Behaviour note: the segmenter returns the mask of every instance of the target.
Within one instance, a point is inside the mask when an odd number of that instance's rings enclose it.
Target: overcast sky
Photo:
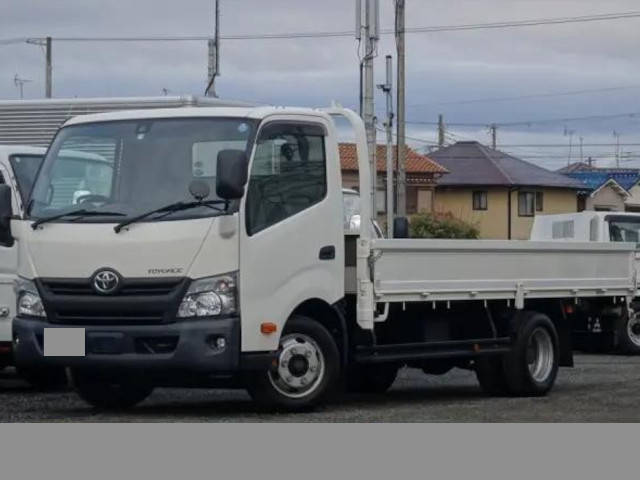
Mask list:
[[[640,18],[612,21],[494,30],[407,34],[407,120],[433,122],[441,112],[448,123],[493,123],[640,112]],[[355,108],[358,102],[358,56],[354,37],[281,40],[227,40],[222,43],[221,73],[216,89],[221,97],[279,104],[321,106],[334,100]],[[161,43],[54,43],[54,97],[161,95],[163,87],[173,94],[201,94],[205,88],[207,56],[205,41]],[[194,35],[212,32],[213,0],[134,0],[122,1],[86,0],[1,0],[0,5],[0,39],[29,36]],[[462,24],[584,15],[640,10],[636,0],[407,0],[407,27]],[[226,34],[348,30],[354,28],[354,0],[221,0],[221,33]],[[573,130],[573,159],[578,159],[580,135],[586,143],[614,143],[613,130],[619,131],[621,143],[640,143],[640,115],[632,118],[567,122],[502,128],[498,132],[498,144],[562,143],[568,147],[554,149],[538,147],[504,147],[507,151],[554,169],[567,163],[569,136],[564,133]],[[40,47],[22,44],[0,45],[0,99],[17,99],[18,91],[12,82],[15,74],[34,81],[25,86],[25,98],[40,98],[44,91],[44,55]],[[607,88],[632,87],[627,89],[578,95],[464,103],[459,101]],[[485,128],[449,127],[449,139],[476,139],[485,143],[490,140]],[[384,74],[384,54],[396,54],[392,35],[382,38],[375,66],[380,83]],[[584,147],[584,155],[600,156],[599,165],[613,163],[614,147]],[[408,135],[429,141],[437,139],[432,126],[410,125]],[[382,28],[393,27],[393,0],[380,0]],[[620,147],[628,157],[640,159],[640,145]],[[385,100],[377,93],[377,111],[382,116]],[[622,166],[640,166],[640,160],[623,162]],[[426,147],[426,143],[413,141],[415,147]]]

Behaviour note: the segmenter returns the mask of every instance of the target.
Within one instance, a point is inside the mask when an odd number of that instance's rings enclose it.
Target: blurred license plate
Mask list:
[[[85,328],[44,328],[44,356],[85,356]]]

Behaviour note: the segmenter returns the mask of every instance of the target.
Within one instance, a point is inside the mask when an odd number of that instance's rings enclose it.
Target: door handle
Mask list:
[[[319,259],[322,260],[331,260],[335,259],[335,246],[331,245],[329,246],[325,246],[320,249],[319,254]]]

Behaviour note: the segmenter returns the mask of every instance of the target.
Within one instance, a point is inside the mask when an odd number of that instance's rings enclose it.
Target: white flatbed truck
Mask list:
[[[634,244],[391,239],[373,238],[372,229],[361,227],[356,235],[345,235],[338,141],[333,115],[347,117],[354,129],[358,151],[361,225],[371,224],[369,170],[364,122],[349,109],[251,108],[191,108],[110,113],[78,117],[67,122],[54,138],[32,190],[25,218],[14,218],[6,207],[0,211],[4,238],[13,238],[19,246],[18,314],[13,323],[13,346],[17,363],[25,368],[68,367],[80,397],[99,408],[124,408],[144,400],[156,386],[245,387],[256,401],[280,408],[301,409],[321,402],[344,383],[351,391],[380,392],[388,389],[403,364],[435,375],[454,367],[475,369],[482,388],[490,394],[545,395],[553,386],[559,366],[572,366],[571,329],[575,303],[587,298],[596,309],[619,303],[628,306],[635,293]],[[101,156],[113,166],[110,174],[84,184],[66,205],[54,201],[56,186],[68,173],[56,167],[63,149]],[[345,270],[355,269],[354,281],[345,283]],[[0,185],[0,198],[8,195]]]
[[[536,216],[530,236],[531,240],[540,241],[571,242],[616,242],[640,243],[640,212],[594,211],[582,211],[584,212]],[[581,320],[574,323],[573,330],[574,344],[576,348],[591,351],[614,351],[625,354],[640,355],[640,296],[636,292],[636,297],[631,304],[631,310],[620,304],[613,305],[603,311],[590,312],[589,302],[583,302],[577,307],[588,313],[581,316]],[[640,252],[636,252],[634,260],[636,271],[640,265]]]

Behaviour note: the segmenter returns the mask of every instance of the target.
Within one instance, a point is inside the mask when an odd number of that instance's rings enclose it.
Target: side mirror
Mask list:
[[[248,160],[244,151],[228,149],[219,152],[217,158],[216,187],[216,193],[218,197],[227,200],[232,200],[241,198],[244,194],[244,188],[246,184],[248,176]]]
[[[393,238],[410,238],[409,227],[409,220],[405,217],[395,217],[393,223]]]
[[[5,184],[0,184],[0,244],[7,246],[13,243],[10,228],[10,221],[13,213],[12,208],[12,192],[10,187]]]

